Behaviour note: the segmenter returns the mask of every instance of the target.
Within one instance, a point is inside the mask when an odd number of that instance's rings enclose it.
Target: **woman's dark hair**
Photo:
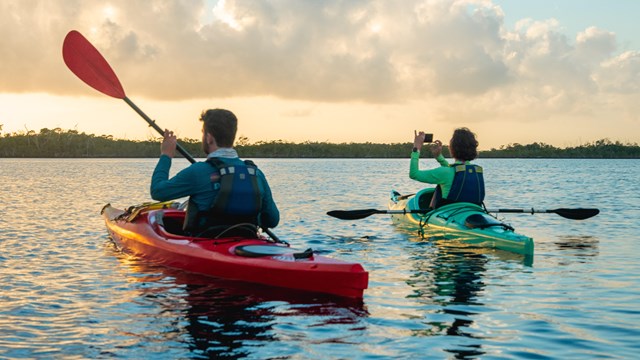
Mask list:
[[[473,160],[477,158],[478,154],[477,148],[479,144],[474,133],[467,128],[463,127],[455,130],[451,139],[450,144],[451,149],[450,150],[452,154],[456,159],[464,161],[469,161]]]
[[[203,121],[205,131],[213,136],[218,147],[232,147],[235,140],[237,129],[237,118],[232,112],[224,109],[209,109],[201,113],[200,120]]]

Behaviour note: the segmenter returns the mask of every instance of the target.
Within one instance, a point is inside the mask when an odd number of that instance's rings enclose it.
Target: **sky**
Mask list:
[[[497,148],[502,145],[540,142],[560,147],[576,146],[602,139],[640,144],[640,22],[640,0],[405,0],[401,1],[323,0],[210,0],[204,1],[118,0],[0,0],[0,116],[1,134],[59,128],[129,139],[149,139],[159,137],[124,101],[106,96],[86,85],[64,66],[61,45],[68,31],[78,30],[104,55],[124,87],[127,97],[163,128],[173,129],[180,137],[201,138],[200,112],[209,108],[227,108],[239,116],[239,134],[252,142],[280,140],[294,142],[363,142],[386,143],[412,142],[415,129],[435,134],[433,138],[448,141],[454,128],[466,126],[477,134],[481,149]]]

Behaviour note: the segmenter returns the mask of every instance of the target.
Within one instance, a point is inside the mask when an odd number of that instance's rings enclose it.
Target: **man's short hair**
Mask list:
[[[201,113],[200,120],[203,121],[203,128],[207,133],[211,134],[214,138],[218,147],[232,147],[235,140],[237,129],[237,118],[231,111],[223,109],[209,109]]]

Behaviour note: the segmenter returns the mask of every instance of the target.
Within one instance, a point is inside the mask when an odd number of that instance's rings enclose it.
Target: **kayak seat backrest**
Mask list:
[[[500,226],[508,230],[514,230],[511,226],[503,223],[492,217],[481,214],[473,214],[468,216],[465,220],[465,226],[471,229],[484,229],[490,227]]]
[[[158,223],[164,227],[165,231],[171,234],[180,235],[185,235],[183,228],[183,223],[184,217],[171,216],[160,211],[156,214],[160,215]]]
[[[429,209],[431,204],[431,200],[433,195],[433,192],[424,192],[419,196],[418,203],[419,209],[424,210]]]
[[[313,250],[310,248],[302,252],[296,252],[295,250],[288,247],[275,245],[246,245],[244,246],[239,246],[234,249],[234,253],[239,256],[250,257],[279,256],[277,255],[292,255],[296,259],[304,259],[313,257]]]

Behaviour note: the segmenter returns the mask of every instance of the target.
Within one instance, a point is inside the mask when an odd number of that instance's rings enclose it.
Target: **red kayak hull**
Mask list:
[[[160,221],[156,221],[159,217],[184,218],[184,211],[172,209],[152,210],[140,213],[135,219],[129,221],[121,216],[125,212],[107,205],[102,212],[110,237],[122,251],[154,262],[166,266],[200,274],[221,278],[334,295],[351,298],[362,298],[363,292],[368,287],[368,274],[360,264],[343,261],[315,254],[308,258],[296,259],[293,254],[299,251],[265,239],[250,239],[238,237],[211,239],[187,237],[168,233]],[[277,246],[279,254],[256,257],[241,256],[236,253],[237,247],[250,245]]]

